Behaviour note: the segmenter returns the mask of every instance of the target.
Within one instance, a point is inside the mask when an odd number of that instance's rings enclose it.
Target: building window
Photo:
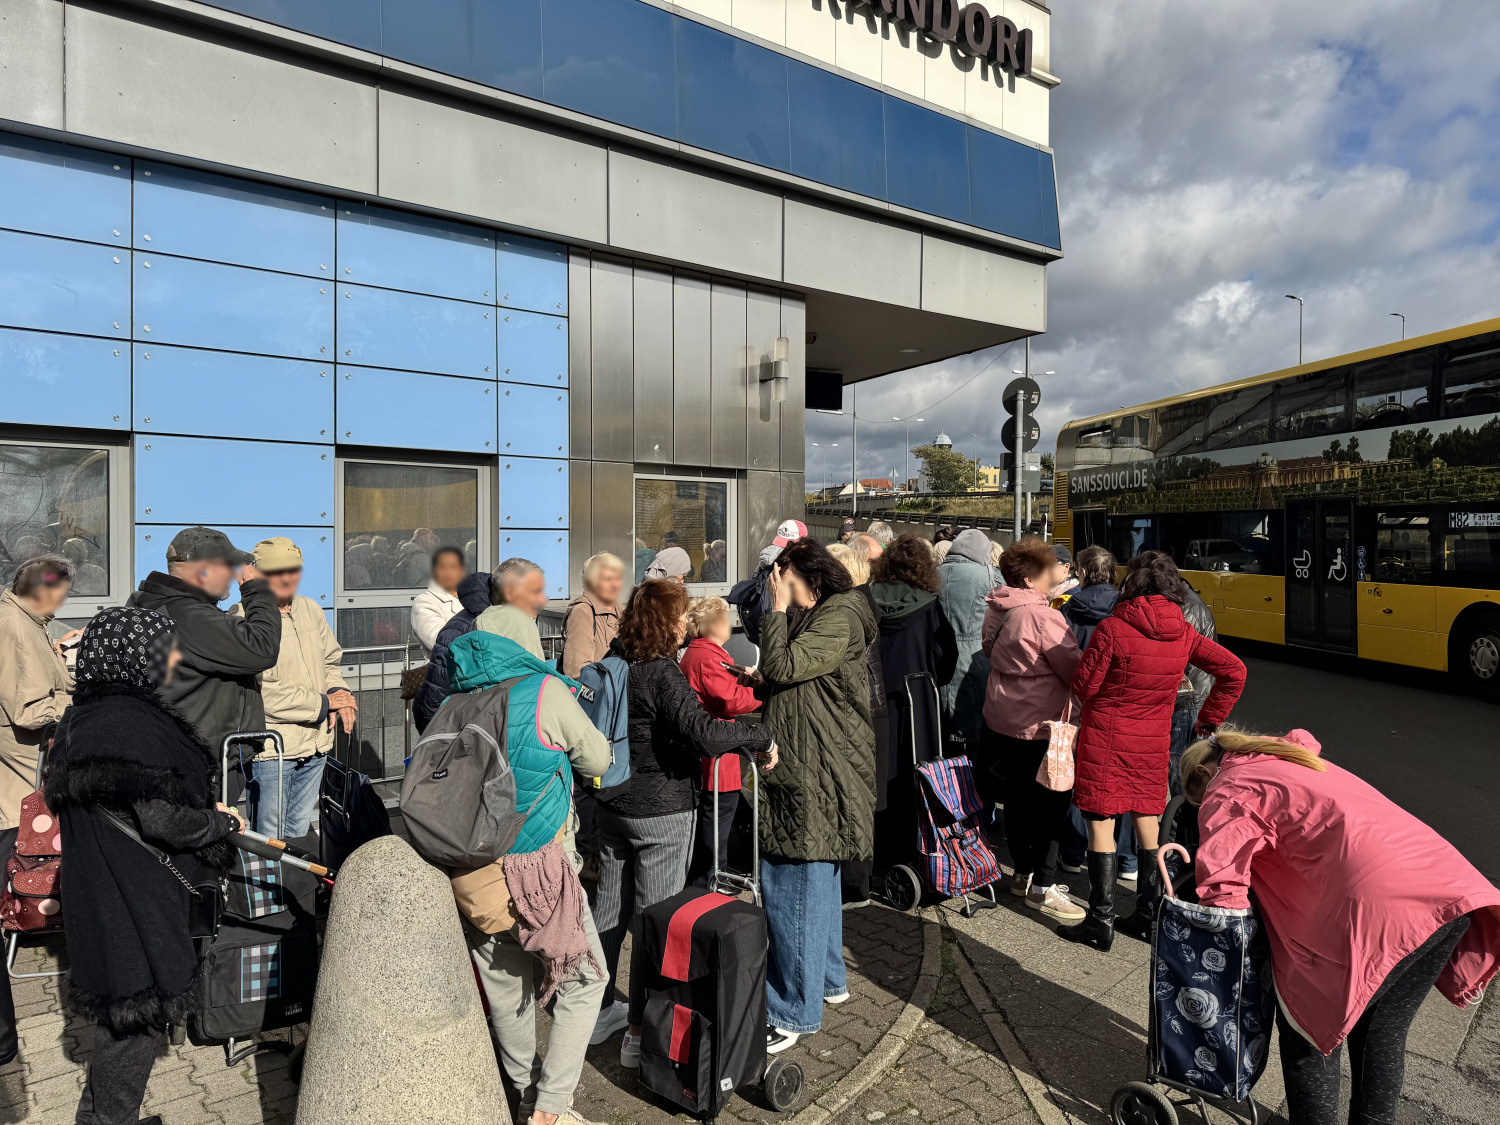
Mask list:
[[[337,630],[344,647],[398,646],[407,643],[410,600],[429,584],[432,553],[441,546],[454,546],[463,551],[469,571],[489,568],[488,519],[481,522],[481,513],[488,513],[489,470],[476,465],[343,459],[338,466]]]
[[[121,485],[128,480],[124,448],[86,444],[20,443],[0,442],[0,583],[8,584],[21,564],[38,555],[50,553],[66,556],[75,568],[67,613],[71,617],[87,616],[105,604],[123,599],[128,582],[128,536],[119,524],[129,516],[120,506]],[[87,608],[80,604],[85,598],[93,601]]]
[[[686,551],[692,566],[685,579],[689,585],[718,586],[736,581],[733,499],[734,491],[729,480],[656,477],[637,477],[635,483],[635,582],[643,581],[646,570],[659,552],[674,545]]]

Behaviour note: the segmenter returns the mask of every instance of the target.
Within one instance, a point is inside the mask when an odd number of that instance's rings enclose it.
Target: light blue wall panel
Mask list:
[[[418,449],[493,453],[496,448],[496,385],[492,382],[438,375],[360,367],[339,366],[337,382],[337,440],[353,444]]]
[[[344,284],[338,285],[338,360],[343,363],[489,379],[494,379],[496,310],[491,307],[435,297]]]
[[[334,440],[334,369],[332,364],[158,345],[135,343],[134,400],[135,427],[137,431],[332,444]]]
[[[338,280],[492,304],[495,290],[495,240],[490,231],[377,208],[345,204],[338,209]]]
[[[137,252],[135,256],[134,321],[135,339],[151,343],[168,343],[277,356],[327,360],[333,356],[333,282],[318,279]]]
[[[504,234],[499,240],[498,269],[499,303],[512,307],[563,316],[567,315],[567,250],[565,246]]]
[[[125,249],[79,243],[49,237],[0,231],[0,325],[119,338],[128,338],[130,307],[130,253]]]
[[[192,524],[260,526],[279,522],[295,526],[328,524],[333,520],[334,458],[327,446],[139,434],[135,439],[135,519],[139,522],[163,521]]]
[[[130,426],[131,383],[129,348],[121,341],[0,328],[0,410],[6,423],[128,430]]]
[[[330,279],[334,274],[334,203],[332,199],[137,160],[134,205],[134,246],[140,250],[303,274]]]
[[[516,457],[501,458],[499,507],[502,534],[512,528],[562,529],[568,527],[568,483],[567,462],[562,460]]]
[[[299,594],[311,597],[327,610],[333,609],[333,548],[335,536],[333,527],[251,526],[211,524],[227,535],[237,548],[251,552],[258,541],[275,536],[285,536],[292,539],[303,552],[304,568]],[[165,570],[165,549],[172,539],[187,524],[137,524],[135,530],[135,573],[137,584],[153,570]],[[238,585],[233,583],[228,596],[219,607],[227,610],[240,599]]]
[[[547,457],[566,457],[568,436],[568,392],[564,389],[529,385],[500,383],[497,389],[499,396],[499,449],[502,454]]]
[[[130,159],[10,134],[0,135],[0,227],[128,247],[130,239]]]
[[[555,387],[566,387],[568,369],[567,320],[520,311],[499,310],[498,341],[499,379]]]
[[[565,598],[569,596],[569,566],[568,549],[569,533],[565,531],[513,530],[502,528],[500,539],[500,560],[518,556],[538,564],[545,573],[547,597],[552,598]]]

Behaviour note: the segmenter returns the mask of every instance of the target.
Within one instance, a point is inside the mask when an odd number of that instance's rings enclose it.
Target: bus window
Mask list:
[[[1348,381],[1346,368],[1304,376],[1279,384],[1273,440],[1278,441],[1337,434],[1348,431]]]
[[[1203,438],[1203,423],[1208,413],[1209,403],[1206,399],[1199,398],[1185,401],[1161,408],[1158,415],[1159,444],[1155,451],[1159,457],[1194,452],[1200,448]]]
[[[1399,583],[1418,583],[1430,581],[1432,558],[1430,517],[1425,514],[1414,515],[1379,512],[1376,519],[1376,564],[1373,579],[1378,582]]]
[[[1271,575],[1281,575],[1283,550],[1282,540],[1283,512],[1277,511],[1224,512],[1219,514],[1219,534],[1223,540],[1235,544],[1235,553],[1226,558],[1229,572]]]
[[[1448,358],[1443,375],[1444,417],[1465,417],[1484,414],[1500,413],[1500,347],[1492,343],[1462,355],[1452,355]]]
[[[1156,522],[1152,516],[1121,516],[1108,518],[1108,548],[1122,566],[1142,550],[1157,549],[1158,545]]]
[[[1399,354],[1359,365],[1354,371],[1355,429],[1360,430],[1403,425],[1433,420],[1434,415],[1429,394],[1435,349],[1424,349],[1415,352]]]
[[[1500,511],[1484,512],[1450,512],[1448,518],[1448,531],[1444,538],[1443,553],[1443,570],[1460,584],[1469,584],[1483,588],[1500,587]]]
[[[1212,450],[1265,442],[1270,438],[1271,410],[1274,385],[1263,384],[1216,396],[1209,400],[1211,404],[1205,426],[1205,436],[1202,449]]]

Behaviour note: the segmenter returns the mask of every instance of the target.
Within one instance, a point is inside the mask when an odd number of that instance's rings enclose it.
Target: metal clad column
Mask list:
[[[591,299],[591,266],[588,254],[574,252],[569,255],[568,272],[569,340],[570,450],[573,457],[588,458],[593,456]]]
[[[711,357],[710,312],[710,283],[706,278],[678,275],[674,278],[673,339],[673,365],[674,458],[677,465],[706,466],[710,464],[710,379]]]
[[[743,486],[740,525],[739,575],[746,578],[754,573],[759,552],[770,544],[778,524],[783,517],[781,513],[780,474],[753,470],[747,473]]]
[[[806,302],[801,296],[785,295],[781,299],[781,334],[789,339],[789,381],[785,401],[782,405],[780,468],[785,472],[801,472],[805,467]],[[799,487],[799,505],[802,494]]]
[[[634,272],[634,457],[636,461],[665,465],[673,463],[673,281],[670,273],[637,267]]]
[[[569,503],[570,521],[568,590],[571,596],[582,592],[581,573],[584,563],[592,553],[593,503],[593,462],[574,459],[569,463]]]
[[[711,400],[710,405],[711,465],[716,468],[747,468],[747,414],[748,398],[746,386],[746,291],[743,287],[715,282],[711,289]]]
[[[626,562],[627,584],[633,585],[635,550],[632,536],[634,526],[633,465],[629,463],[598,461],[593,464],[593,551],[607,551],[615,554]]]
[[[602,460],[632,461],[634,453],[633,411],[633,271],[628,263],[597,258],[593,261],[591,290],[593,457]]]
[[[781,318],[780,299],[777,294],[751,290],[747,295],[746,333],[747,337],[746,357],[748,404],[748,464],[749,468],[776,469],[779,463],[783,404],[774,400],[774,382],[768,378],[774,371],[776,338],[780,335]]]

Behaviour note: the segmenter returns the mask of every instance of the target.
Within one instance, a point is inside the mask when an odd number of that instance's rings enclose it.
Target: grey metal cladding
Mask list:
[[[581,593],[581,573],[583,564],[592,553],[593,501],[593,462],[575,459],[569,463],[569,579],[567,587],[571,595]]]
[[[634,408],[634,457],[636,461],[667,465],[675,460],[673,452],[673,281],[671,273],[650,269],[638,264],[634,270]]]
[[[803,519],[806,509],[805,476],[801,473],[781,473],[780,477],[781,509],[780,519],[793,518]]]
[[[441,102],[383,89],[380,94],[380,193],[385,196],[561,236],[601,243],[607,242],[607,153],[604,147],[528,123],[523,124],[483,114],[472,107],[458,108]]]
[[[780,297],[776,294],[751,289],[747,294],[746,338],[747,395],[748,399],[747,430],[747,464],[750,469],[776,469],[779,464],[783,403],[775,401],[773,380],[776,341],[780,334],[781,322]]]
[[[634,568],[631,564],[634,557],[634,498],[633,494],[634,466],[629,462],[598,461],[593,464],[593,523],[592,552],[608,551],[626,561],[627,584],[634,578]]]
[[[723,180],[707,170],[678,168],[611,149],[609,156],[609,245],[702,267],[780,281],[782,253],[782,195]]]
[[[753,574],[760,551],[771,542],[778,524],[783,517],[781,511],[783,505],[780,486],[780,473],[751,470],[746,475],[739,509],[742,514],[740,522],[740,575],[747,576]]]
[[[783,471],[802,471],[805,467],[805,399],[806,377],[806,306],[803,297],[784,294],[781,298],[781,334],[789,340],[789,382],[782,410],[781,432],[780,467]]]
[[[711,284],[710,466],[718,468],[745,468],[747,464],[746,290],[738,286],[715,282]]]
[[[674,277],[673,338],[674,374],[673,382],[674,458],[678,465],[707,466],[711,458],[710,423],[710,372],[711,368],[710,285],[709,279],[679,274]]]
[[[849,212],[789,198],[785,205],[785,232],[784,279],[788,284],[855,296],[914,309],[920,308],[922,272],[922,234],[918,230],[900,227]]]
[[[0,118],[61,130],[64,126],[64,5],[58,0],[5,0],[0,6]]]
[[[588,254],[574,251],[569,254],[568,274],[570,455],[576,458],[592,458],[592,347],[591,324],[591,262]]]
[[[1001,253],[923,234],[922,309],[986,323],[1007,325],[1029,332],[1043,332],[1046,328],[1045,265]]]
[[[377,96],[375,86],[348,76],[331,74],[305,61],[294,64],[217,41],[206,34],[169,29],[128,16],[69,4],[67,12],[65,101],[65,128],[71,132],[334,187],[372,193],[377,191]]]
[[[596,257],[592,261],[591,310],[593,429],[593,455],[595,459],[629,461],[633,460],[633,273],[630,263]]]

